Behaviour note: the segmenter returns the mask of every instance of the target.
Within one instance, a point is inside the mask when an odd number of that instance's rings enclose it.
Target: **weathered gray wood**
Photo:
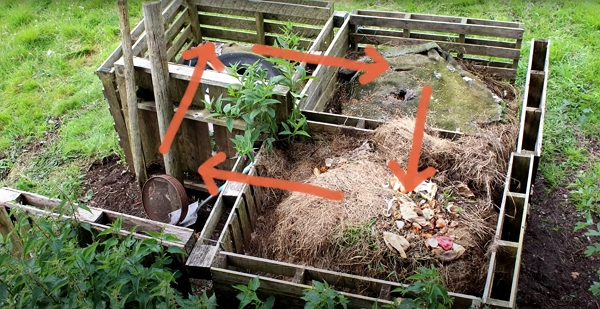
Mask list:
[[[304,268],[297,268],[292,280],[293,283],[304,284],[306,279],[305,270]]]
[[[186,0],[187,11],[189,18],[192,31],[193,42],[197,45],[201,44],[202,42],[202,34],[200,28],[200,23],[199,19],[198,10],[196,4],[189,0]]]
[[[181,7],[183,0],[173,0],[163,9],[162,14],[164,22],[163,27],[166,27],[173,19],[178,11]],[[148,41],[147,34],[148,36],[147,26],[145,26],[146,32],[142,34],[140,38],[133,44],[133,56],[141,56],[144,52],[148,50]],[[143,22],[145,23],[145,19]]]
[[[249,217],[247,207],[244,199],[240,194],[239,199],[240,201],[236,208],[243,238],[243,246],[248,249],[252,236],[252,230]]]
[[[444,32],[452,32],[462,34],[468,34],[499,37],[508,38],[521,39],[523,35],[523,29],[504,27],[471,24],[464,25],[459,23],[420,20],[382,17],[363,16],[357,15],[350,15],[350,23],[361,26],[375,26],[391,28],[397,28],[415,30],[420,30]]]
[[[189,22],[189,12],[187,8],[186,8],[179,17],[177,17],[171,26],[169,26],[165,33],[165,40],[168,42],[172,42],[175,38],[181,31],[186,25],[186,21]]]
[[[337,67],[330,66],[318,65],[312,75],[322,80],[321,81],[315,80],[309,80],[304,88],[302,92],[308,96],[300,101],[300,109],[307,110],[315,110],[315,105],[320,97],[321,97],[326,86],[326,82],[331,79],[331,76],[335,75],[337,71]],[[347,20],[338,31],[329,47],[325,53],[327,56],[342,57],[346,52],[348,48],[349,20]],[[330,96],[333,94],[324,94]]]
[[[256,21],[232,16],[227,16],[204,14],[200,13],[199,16],[200,23],[203,25],[223,27],[227,27],[244,30],[249,30],[253,31],[257,29]],[[299,37],[311,39],[316,37],[320,34],[321,30],[310,26],[293,25],[292,31]],[[263,24],[265,33],[283,34],[282,30],[283,24],[270,21],[264,21],[264,14],[260,11],[259,13],[263,14]]]
[[[545,72],[536,70],[532,70],[527,74],[530,74],[528,87],[527,92],[527,98],[526,105],[527,107],[538,108],[540,105],[543,92],[543,88],[545,79]]]
[[[183,33],[182,33],[168,50],[167,53],[167,59],[171,62],[175,62],[175,58],[180,51],[184,44],[191,39],[191,35],[192,31],[191,25],[187,25],[184,29]]]
[[[520,51],[516,49],[500,47],[466,44],[451,42],[435,41],[441,48],[447,51],[452,50],[464,54],[488,56],[503,58],[514,59],[520,57]],[[356,34],[350,34],[350,42],[365,44],[390,45],[408,45],[421,44],[431,42],[430,40],[411,38],[402,38],[378,35]]]
[[[114,82],[114,75],[109,73],[97,71],[97,73],[103,85],[103,93],[109,104],[109,111],[114,121],[113,125],[117,133],[120,145],[124,152],[126,162],[129,167],[134,166],[133,157],[131,151],[127,129],[123,114],[121,110],[121,105]]]
[[[265,43],[265,26],[264,22],[263,13],[261,12],[255,12],[255,20],[257,37],[256,43],[264,45]]]
[[[204,36],[218,40],[233,41],[251,43],[257,43],[257,34],[226,29],[221,29],[204,26],[201,26],[201,30]],[[268,34],[265,34],[265,45],[274,45],[277,36]],[[308,49],[313,41],[306,39],[300,39],[298,45],[300,48]]]
[[[6,202],[14,201],[21,198],[21,193],[17,191],[9,189],[10,188],[2,187],[4,188],[0,188],[0,205],[1,205]]]
[[[199,236],[200,241],[204,244],[210,244],[208,240],[210,239],[218,224],[224,212],[224,207],[222,197],[223,196],[219,196],[215,202],[212,210]]]
[[[214,245],[205,245],[198,242],[192,251],[187,259],[186,264],[189,276],[192,278],[203,279],[210,279],[210,268],[213,261],[218,251],[218,247]]]
[[[318,99],[317,100],[315,104],[314,110],[317,111],[323,111],[325,108],[327,103],[335,93],[337,82],[337,75],[335,70],[333,75],[327,80],[320,81],[326,85],[323,89],[322,93]]]
[[[135,232],[141,234],[148,232],[161,232],[163,229],[165,234],[171,234],[177,237],[179,243],[183,244],[189,254],[196,242],[195,230],[191,229],[159,222],[133,216],[107,210],[104,210],[104,222],[98,222],[101,224],[107,225],[115,221],[120,217],[122,221],[122,230],[129,231],[135,227]]]
[[[248,212],[248,216],[250,224],[250,229],[254,231],[255,225],[256,227],[257,213],[256,206],[254,197],[252,194],[251,190],[251,186],[245,186],[245,188],[242,194],[243,194],[247,208]],[[252,170],[250,174],[251,175],[253,175]]]
[[[402,31],[402,36],[405,38],[409,38],[411,37],[411,33],[410,29],[406,28],[405,27]],[[411,19],[412,14],[408,13],[406,13],[404,17],[406,19]]]
[[[152,110],[139,108],[138,112],[141,138],[146,163],[156,162],[154,163],[163,162],[163,158],[161,153],[157,150],[160,144],[160,135],[158,125],[158,121],[156,113],[156,108],[154,104],[152,104]]]
[[[143,4],[144,19],[146,27],[147,38],[151,67],[154,92],[154,98],[156,103],[160,135],[162,140],[166,133],[174,114],[173,106],[168,97],[168,93],[169,75],[166,46],[164,39],[164,24],[163,17],[160,11],[160,2],[147,2]],[[168,152],[163,156],[166,173],[183,183],[183,174],[179,157],[179,152],[177,140],[178,136],[176,134],[172,144]]]
[[[122,47],[124,63],[124,68],[123,72],[117,71],[117,74],[124,73],[125,89],[120,89],[126,93],[127,111],[127,124],[135,174],[140,191],[147,179],[146,168],[141,141],[137,103],[136,86],[135,81],[131,39],[130,35],[129,18],[126,0],[118,0],[118,7],[120,22],[120,27],[122,39]]]
[[[290,4],[274,2],[252,1],[222,0],[217,2],[210,0],[194,0],[199,6],[200,11],[208,11],[212,8],[216,8],[218,13],[224,14],[248,16],[254,16],[254,12],[261,12],[265,14],[270,14],[263,17],[266,19],[272,19],[284,21],[289,20],[293,22],[297,22],[311,24],[316,21],[320,21],[324,22],[331,16],[331,9],[323,7],[295,4]]]

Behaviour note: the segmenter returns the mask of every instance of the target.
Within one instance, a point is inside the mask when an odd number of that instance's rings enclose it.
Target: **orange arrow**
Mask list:
[[[330,66],[341,67],[356,71],[362,71],[366,73],[359,77],[359,82],[362,84],[366,84],[372,81],[387,70],[389,66],[388,62],[378,53],[376,49],[371,46],[366,46],[365,51],[366,55],[370,57],[373,61],[373,63],[369,63],[350,60],[343,58],[339,58],[330,56],[314,55],[286,49],[257,44],[252,47],[253,52],[264,55],[314,64],[320,64]]]
[[[191,49],[183,51],[182,56],[185,60],[190,60],[198,56],[198,60],[185,93],[161,143],[159,150],[160,153],[164,154],[168,153],[174,138],[194,97],[197,90],[206,65],[210,61],[212,66],[216,71],[220,72],[224,71],[225,67],[214,52],[215,48],[213,42],[208,42]]]
[[[396,176],[408,192],[412,191],[421,183],[428,178],[432,177],[436,172],[435,168],[429,167],[419,173],[418,170],[418,164],[420,156],[425,123],[428,106],[432,93],[432,89],[430,85],[426,85],[423,89],[420,99],[417,114],[415,128],[413,136],[412,147],[411,152],[409,156],[407,169],[405,173],[400,167],[396,161],[392,160],[388,161],[388,166]]]
[[[243,183],[256,186],[275,188],[285,190],[305,193],[333,200],[342,200],[343,196],[343,192],[330,190],[316,186],[300,183],[271,178],[252,176],[234,172],[215,169],[214,167],[226,160],[226,156],[224,152],[219,152],[201,165],[198,170],[208,190],[211,195],[217,195],[219,191],[214,179],[226,180]]]

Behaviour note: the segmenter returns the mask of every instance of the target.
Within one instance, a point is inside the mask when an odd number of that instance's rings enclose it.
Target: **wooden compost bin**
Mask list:
[[[296,1],[292,0],[274,1],[263,0],[251,1],[223,0],[161,0],[162,14],[164,22],[169,76],[168,95],[170,101],[177,105],[183,96],[195,68],[182,64],[181,52],[206,40],[218,42],[240,42],[272,45],[285,22],[290,21],[294,23],[293,31],[301,37],[300,46],[312,53],[324,52],[330,45],[333,35],[333,3],[321,1]],[[194,99],[177,134],[174,144],[179,146],[180,151],[173,154],[184,172],[184,186],[205,191],[205,187],[198,179],[197,168],[213,154],[212,144],[216,144],[216,151],[224,151],[230,159],[236,152],[230,139],[246,127],[244,121],[235,121],[233,133],[228,131],[222,119],[206,118],[209,113],[201,102],[205,98],[203,91],[198,90]],[[134,164],[128,134],[128,112],[123,71],[124,62],[120,45],[99,68],[96,72],[102,82],[120,144],[124,151],[127,164],[131,168]],[[162,165],[162,154],[157,150],[163,137],[159,135],[156,102],[138,102],[140,133],[145,165],[154,161]],[[137,89],[152,93],[153,88],[144,19],[131,31],[136,83]],[[222,94],[227,95],[227,85],[238,81],[226,74],[208,70],[203,73],[201,83],[209,89],[210,96],[215,98]],[[293,103],[287,87],[278,87],[276,99],[282,103],[277,106],[277,114],[286,120]],[[231,170],[236,160],[229,159],[216,168]]]
[[[488,73],[502,79],[515,79],[517,72],[523,33],[523,24],[519,23],[456,17],[396,12],[385,12],[358,10],[351,14],[336,12],[334,22],[337,32],[332,43],[326,51],[326,55],[337,57],[344,57],[349,50],[355,50],[364,45],[389,45],[393,46],[421,44],[429,42],[435,42],[444,50],[458,58],[469,61],[477,68],[485,68]],[[319,65],[312,74],[320,79],[305,88],[308,97],[301,101],[300,108],[306,110],[323,111],[328,101],[334,95],[337,79],[337,68]]]
[[[227,301],[234,300],[237,292],[232,285],[245,284],[258,273],[261,283],[258,293],[261,297],[275,295],[277,308],[303,308],[304,302],[301,298],[312,280],[325,281],[333,285],[350,300],[349,308],[371,308],[374,302],[381,304],[390,304],[396,295],[391,295],[390,291],[404,284],[276,261],[245,255],[246,249],[249,245],[257,216],[263,211],[260,203],[262,194],[262,188],[241,184],[233,184],[222,196],[234,204],[218,242],[218,251],[210,269],[214,289],[218,299]],[[540,155],[549,59],[549,41],[532,39],[524,98],[521,108],[520,128],[517,147],[510,157],[494,241],[496,245],[492,252],[483,295],[468,295],[450,292],[455,301],[453,308],[482,308],[485,304],[492,308],[515,308],[518,277],[526,222],[535,174]],[[385,27],[396,26],[408,29],[398,33],[388,29],[385,37],[401,40],[408,38],[419,42],[437,40],[440,36],[417,34],[408,30],[416,29],[447,32],[457,31],[466,43],[452,43],[464,47],[462,55],[495,52],[494,57],[505,56],[513,61],[503,67],[495,62],[480,62],[503,78],[514,79],[521,46],[522,26],[508,27],[511,23],[400,13],[368,12],[376,22],[364,17],[367,12],[361,10],[356,14],[336,13],[335,26],[342,24],[326,54],[343,57],[351,45],[364,42],[365,35],[359,34],[358,24],[382,25],[382,21],[390,21]],[[382,123],[372,120],[305,110],[320,110],[333,93],[337,70],[319,65],[314,74],[322,79],[315,89],[308,89],[310,99],[304,101],[305,114],[310,121],[312,130],[334,132],[341,130],[373,130]],[[493,35],[505,32],[504,36],[514,36],[515,42],[501,46],[484,46],[489,40],[465,38],[465,34]],[[193,270],[196,252],[192,252],[187,264]],[[249,174],[256,175],[258,171],[253,168]],[[204,257],[199,249],[198,260]],[[476,43],[481,44],[477,48],[469,46]],[[379,295],[371,298],[365,295]],[[373,33],[368,36],[380,37]],[[454,132],[441,132],[448,135]]]

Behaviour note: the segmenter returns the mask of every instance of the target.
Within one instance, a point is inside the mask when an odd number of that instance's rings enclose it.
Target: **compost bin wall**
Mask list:
[[[533,39],[526,86],[521,115],[518,148],[510,155],[502,202],[500,206],[497,228],[483,295],[469,295],[450,293],[456,299],[453,308],[464,308],[479,307],[485,304],[493,308],[514,308],[516,304],[517,285],[525,228],[537,163],[541,154],[541,141],[545,95],[548,72],[549,43],[545,40]],[[381,304],[392,302],[390,291],[402,284],[281,262],[244,255],[251,239],[256,217],[260,215],[262,210],[260,202],[263,188],[240,184],[232,194],[238,194],[218,244],[220,251],[216,256],[211,271],[213,286],[218,299],[232,300],[235,292],[231,285],[245,284],[257,274],[260,274],[261,287],[258,292],[262,296],[274,295],[277,300],[276,305],[287,308],[303,308],[303,302],[300,298],[304,289],[308,288],[310,280],[326,281],[340,290],[354,290],[360,286],[363,294],[341,292],[351,300],[349,308],[370,308],[375,301]],[[324,113],[308,113],[311,117],[328,122],[329,132],[337,130],[367,130],[376,128],[378,123],[371,120]],[[532,76],[543,76],[542,80],[532,83]],[[252,169],[250,175],[260,175],[260,171]],[[336,124],[351,123],[351,127]],[[347,19],[343,25],[349,24]],[[364,295],[379,295],[374,297]]]

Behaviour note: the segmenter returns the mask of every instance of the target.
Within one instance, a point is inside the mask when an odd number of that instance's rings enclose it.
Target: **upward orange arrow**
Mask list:
[[[224,64],[220,61],[215,53],[215,46],[211,41],[191,49],[183,51],[182,55],[183,59],[188,60],[198,57],[198,60],[185,93],[173,118],[162,140],[159,150],[160,153],[164,154],[168,153],[174,138],[194,97],[197,90],[206,65],[209,61],[214,69],[219,72],[221,72],[225,70]]]
[[[304,53],[292,50],[257,44],[252,47],[253,52],[264,55],[314,64],[320,64],[330,66],[341,67],[356,71],[366,72],[359,77],[359,82],[362,84],[366,84],[372,81],[387,70],[389,66],[388,62],[378,53],[376,49],[371,46],[366,46],[365,51],[366,55],[370,57],[373,61],[373,63],[369,63],[334,57],[331,56],[315,55]]]

